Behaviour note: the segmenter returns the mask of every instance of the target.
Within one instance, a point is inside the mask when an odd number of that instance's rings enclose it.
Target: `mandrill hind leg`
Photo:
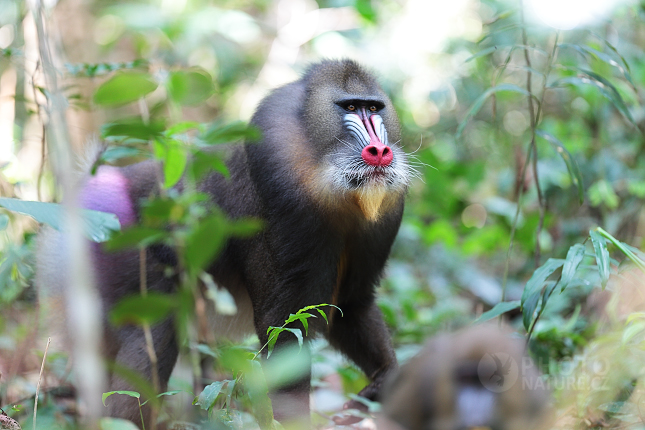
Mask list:
[[[379,400],[381,385],[389,374],[398,367],[396,357],[392,347],[388,330],[383,320],[382,315],[376,304],[372,300],[371,303],[340,304],[344,316],[335,315],[330,325],[329,337],[330,343],[358,365],[370,380],[370,384],[358,394],[371,400]],[[363,405],[356,401],[349,401],[345,408],[353,408],[364,409]]]
[[[139,380],[149,385],[153,378],[153,368],[148,352],[143,329],[133,326],[121,328],[115,333],[120,345],[114,357],[113,370],[111,374],[109,391],[124,390],[141,392],[137,387]],[[178,349],[173,321],[168,319],[163,322],[151,328],[152,338],[157,359],[157,372],[159,379],[159,387],[160,393],[166,391],[169,379],[178,356]],[[108,407],[107,415],[132,421],[140,427],[142,420],[137,399],[126,395],[113,395],[107,399],[106,403]],[[146,428],[150,428],[151,420],[151,408],[147,405],[142,408],[143,419]],[[141,402],[147,400],[142,397]]]

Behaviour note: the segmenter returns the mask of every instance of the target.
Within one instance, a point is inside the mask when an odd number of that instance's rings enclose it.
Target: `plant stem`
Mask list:
[[[51,341],[51,337],[48,337],[47,343],[44,352],[43,358],[39,375],[36,390],[34,401],[33,429],[36,430],[37,411],[38,401],[39,394],[42,377],[44,370],[45,363],[48,350]]]
[[[155,394],[160,393],[160,387],[158,371],[158,362],[151,330],[150,325],[147,321],[142,323],[142,326],[145,338],[147,351],[151,364],[151,373]],[[140,266],[140,292],[142,297],[147,297],[147,289],[146,248],[141,247],[139,252]],[[151,401],[151,429],[156,430],[156,422],[158,407],[155,401]]]

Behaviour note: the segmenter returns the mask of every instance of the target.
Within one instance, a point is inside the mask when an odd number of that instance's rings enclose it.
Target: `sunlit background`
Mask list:
[[[588,231],[599,226],[639,249],[645,248],[645,154],[643,150],[645,83],[645,3],[637,0],[278,0],[138,0],[47,0],[46,21],[66,102],[71,145],[81,154],[86,141],[98,137],[117,147],[134,148],[132,141],[105,134],[106,124],[147,116],[168,126],[183,121],[249,121],[259,101],[272,89],[298,78],[310,63],[327,58],[353,58],[373,70],[394,103],[403,127],[403,144],[420,176],[409,189],[404,220],[378,297],[401,361],[413,355],[429,335],[467,325],[499,302],[505,284],[507,301],[518,301],[537,267],[550,258],[565,258],[571,245],[585,242],[588,254],[579,277],[565,292],[555,292],[532,334],[531,352],[543,362],[543,372],[557,376],[563,360],[579,357],[598,346],[599,321],[611,319],[598,311],[599,277],[593,266]],[[0,195],[47,202],[61,197],[45,159],[43,124],[48,121],[44,83],[33,16],[23,0],[0,0]],[[0,400],[13,401],[33,395],[33,380],[39,364],[27,327],[37,327],[31,319],[36,312],[32,275],[35,224],[16,217],[15,227],[0,231]],[[314,370],[317,404],[338,407],[363,384],[365,378],[342,358],[329,352],[324,343],[316,344],[317,361]],[[159,86],[137,103],[116,107],[100,105],[92,96],[115,72],[110,68],[148,72]],[[195,104],[172,101],[168,83],[172,73],[183,70],[198,71],[208,78],[206,94]],[[522,336],[526,331],[517,308],[508,318]],[[587,398],[578,402],[580,416],[600,406]],[[144,159],[150,151],[137,153],[114,164],[124,164]],[[526,164],[532,138],[536,137],[536,161]],[[533,117],[528,105],[529,93],[535,103]],[[51,375],[53,385],[61,376]]]

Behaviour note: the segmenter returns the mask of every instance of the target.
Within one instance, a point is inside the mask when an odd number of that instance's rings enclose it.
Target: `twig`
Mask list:
[[[519,10],[520,14],[522,42],[524,46],[523,50],[527,69],[527,80],[526,87],[529,94],[528,99],[528,107],[530,119],[531,131],[531,139],[529,151],[533,152],[532,162],[534,179],[537,193],[540,212],[540,218],[536,234],[535,267],[539,267],[541,253],[540,236],[542,230],[544,218],[544,201],[541,188],[539,182],[539,178],[537,166],[538,157],[536,143],[536,128],[539,118],[536,117],[532,89],[532,66],[529,53],[527,35],[525,24],[523,0],[520,0],[520,6]]]
[[[147,351],[151,364],[152,380],[156,395],[160,393],[160,387],[158,371],[158,361],[151,331],[150,325],[147,321],[142,323],[145,338]],[[140,292],[142,297],[147,297],[147,279],[146,256],[146,248],[142,247],[141,246],[139,255],[140,263]],[[155,402],[151,402],[151,430],[155,430],[156,426],[157,406]]]
[[[543,226],[545,211],[541,190],[538,179],[537,166],[536,131],[542,112],[548,77],[550,73],[557,49],[560,32],[558,30],[554,43],[553,48],[547,60],[547,68],[544,76],[544,80],[539,104],[538,105],[536,115],[531,114],[531,120],[532,136],[527,155],[520,176],[522,180],[525,176],[527,167],[531,161],[534,171],[534,176],[537,189],[540,209],[540,218],[538,228],[536,234],[536,248],[535,261],[536,267],[539,267],[540,253],[540,249],[539,236]],[[523,194],[524,187],[520,186],[517,192],[517,207],[511,230],[509,245],[507,253],[502,284],[502,291],[501,302],[505,301],[506,288],[508,276],[510,257],[512,253],[514,238],[517,227]],[[529,94],[529,109],[531,113],[533,109],[533,96],[531,90],[531,64],[528,55],[528,48],[524,23],[523,9],[522,0],[520,0],[520,10],[522,25],[522,31],[524,50],[528,68],[527,87]],[[499,318],[500,325],[502,321],[502,314]],[[505,61],[508,62],[509,58]]]
[[[46,128],[45,119],[43,118],[41,105],[38,102],[38,93],[36,85],[36,75],[41,66],[40,60],[38,60],[31,76],[31,87],[33,95],[34,103],[35,104],[38,116],[41,122],[41,157],[36,186],[37,188],[37,197],[40,202],[42,200],[41,189],[41,184],[44,173],[46,154]]]
[[[51,337],[48,337],[46,347],[44,353],[40,371],[36,389],[36,392],[34,400],[34,407],[33,426],[33,430],[36,430],[37,410],[40,387],[46,359],[47,354],[49,346],[51,341]]]

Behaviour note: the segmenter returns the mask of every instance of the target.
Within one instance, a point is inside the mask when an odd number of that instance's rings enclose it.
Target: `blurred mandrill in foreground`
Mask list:
[[[539,379],[537,367],[524,353],[524,341],[510,337],[509,333],[491,325],[469,328],[457,333],[438,336],[429,341],[424,349],[388,379],[383,391],[383,417],[378,425],[379,430],[464,430],[468,429],[511,430],[546,430],[553,420],[549,393]]]
[[[310,67],[301,79],[272,91],[260,104],[250,123],[262,132],[262,141],[233,148],[227,162],[231,178],[212,173],[199,185],[230,218],[255,217],[263,220],[264,230],[250,238],[232,238],[208,270],[218,284],[228,289],[237,301],[238,313],[231,321],[214,320],[212,330],[218,333],[256,331],[262,345],[267,342],[267,327],[282,325],[289,315],[308,305],[331,303],[341,308],[343,313],[326,310],[331,317],[327,327],[319,319],[310,329],[325,335],[331,344],[361,367],[371,382],[358,394],[370,399],[377,399],[382,381],[397,366],[389,335],[375,302],[375,292],[402,217],[404,198],[411,174],[406,156],[399,146],[400,130],[394,107],[373,76],[353,61],[324,61]],[[141,200],[158,192],[159,165],[153,161],[123,167],[101,166],[95,175],[86,177],[81,194],[83,207],[116,214],[124,228],[138,222]],[[106,314],[124,296],[139,293],[139,251],[108,253],[96,244],[92,252],[93,269]],[[143,331],[136,326],[114,327],[105,318],[104,341],[106,359],[151,379],[151,369]],[[38,281],[44,294],[54,298],[65,286],[62,252],[64,241],[60,233],[45,229],[40,238]],[[300,380],[272,395],[275,415],[278,420],[309,417],[310,373]],[[164,391],[178,355],[174,324],[170,319],[152,327],[161,387]],[[164,268],[178,264],[172,249],[151,248],[146,251],[148,289],[168,293],[176,290],[178,275],[164,276]],[[137,401],[126,396],[113,396],[109,403],[109,415],[140,423]],[[111,375],[109,390],[127,390],[133,388],[117,375]],[[283,335],[278,340],[277,349],[291,343],[296,338]],[[349,402],[346,407],[357,407],[359,402]],[[144,408],[145,420],[150,420],[149,412]]]

